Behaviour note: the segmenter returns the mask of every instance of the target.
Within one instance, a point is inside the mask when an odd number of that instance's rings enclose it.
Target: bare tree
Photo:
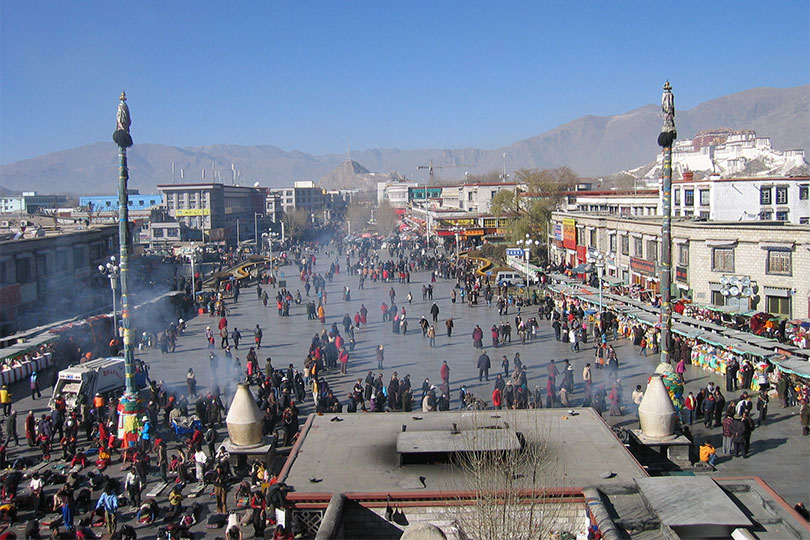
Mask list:
[[[286,228],[286,234],[294,241],[300,241],[312,228],[312,223],[310,219],[310,213],[302,209],[296,209],[285,213],[283,218]]]
[[[501,190],[492,200],[492,211],[496,216],[517,215],[510,225],[507,234],[508,240],[514,241],[525,237],[527,233],[545,239],[548,233],[547,228],[551,214],[562,201],[566,191],[574,190],[580,178],[568,167],[559,167],[554,169],[520,169],[515,172],[515,181],[520,184],[527,184],[528,194],[522,194],[517,190]]]
[[[495,183],[503,181],[503,177],[501,171],[497,170],[493,170],[486,173],[465,175],[464,184],[475,183],[479,183],[490,182]]]
[[[531,410],[498,411],[497,416],[491,411],[470,412],[465,418],[466,425],[458,433],[458,450],[454,458],[455,484],[452,489],[458,493],[458,505],[447,509],[458,537],[465,537],[471,540],[483,540],[496,538],[513,540],[534,540],[547,537],[553,530],[559,530],[562,523],[560,511],[562,502],[554,489],[559,487],[560,477],[555,457],[550,451],[547,442],[554,431],[554,426],[539,421],[539,411]],[[520,442],[519,446],[510,450],[503,450],[510,440]],[[545,420],[553,420],[548,415]]]
[[[345,219],[353,233],[359,233],[366,227],[371,217],[371,208],[369,204],[362,204],[352,200],[346,211]]]
[[[396,225],[399,220],[399,218],[394,211],[389,202],[383,202],[378,207],[375,218],[376,220],[378,231],[383,234],[388,234],[396,229]]]

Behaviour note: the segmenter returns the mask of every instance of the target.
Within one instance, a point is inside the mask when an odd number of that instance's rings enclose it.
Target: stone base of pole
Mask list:
[[[143,401],[138,394],[126,393],[119,399],[118,411],[119,413],[117,431],[117,437],[122,443],[122,448],[127,448],[133,446],[137,443],[139,436],[139,432],[143,424],[142,418],[145,410]]]

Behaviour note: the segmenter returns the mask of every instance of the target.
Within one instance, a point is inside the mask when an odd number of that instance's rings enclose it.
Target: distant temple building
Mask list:
[[[777,150],[772,147],[770,137],[758,137],[753,130],[740,130],[718,129],[699,132],[694,138],[674,141],[673,150],[673,174],[679,176],[691,170],[697,178],[714,174],[723,178],[731,176],[741,176],[754,177],[763,176],[807,174],[808,164],[805,158],[805,151],[801,149]],[[654,167],[644,175],[648,179],[657,179],[661,177],[662,155],[658,154]]]

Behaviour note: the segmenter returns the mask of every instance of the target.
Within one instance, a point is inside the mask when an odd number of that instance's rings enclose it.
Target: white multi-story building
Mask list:
[[[281,206],[284,212],[289,212],[293,210],[301,210],[318,215],[322,210],[328,206],[327,202],[326,192],[311,181],[295,181],[293,187],[269,188],[267,191],[272,194],[278,194]]]
[[[475,212],[486,213],[490,212],[492,200],[499,191],[508,190],[512,191],[516,190],[527,191],[527,184],[509,183],[503,183],[476,183],[464,184],[457,186],[458,192],[458,208],[466,211]],[[452,200],[454,200],[451,193],[451,198],[448,199],[448,203]]]
[[[21,213],[25,211],[25,199],[21,196],[16,197],[0,197],[0,212],[5,213]]]
[[[630,191],[611,190],[599,191],[581,191],[564,193],[564,202],[561,209],[568,211],[575,211],[597,213],[605,213],[626,216],[648,216],[661,215],[661,203],[658,190],[654,189],[639,189]]]
[[[694,180],[693,174],[687,170],[681,180],[673,181],[672,196],[673,216],[699,217],[714,221],[748,221],[753,220],[774,221],[785,221],[797,224],[810,224],[810,177],[719,178],[715,176],[702,180]]]
[[[171,218],[185,223],[188,227],[202,231],[204,238],[208,233],[208,239],[215,241],[241,239],[255,237],[259,220],[265,216],[266,200],[265,188],[230,185],[219,183],[195,183],[193,184],[166,184],[157,186],[166,201],[166,209]]]
[[[382,204],[387,201],[393,208],[400,209],[407,208],[410,201],[410,189],[418,187],[418,183],[414,182],[377,182],[377,204]]]
[[[745,222],[696,221],[689,219],[674,219],[672,225],[672,279],[681,296],[688,297],[700,304],[731,305],[744,311],[756,309],[791,318],[810,317],[810,283],[803,271],[810,266],[810,226],[778,222],[749,221]],[[554,212],[552,216],[552,233],[549,237],[551,260],[557,262],[564,261],[573,267],[591,260],[600,253],[605,256],[607,281],[620,282],[658,294],[660,290],[661,217],[625,217],[604,214],[598,215],[581,212]],[[751,296],[723,294],[723,278],[750,282],[752,290]]]

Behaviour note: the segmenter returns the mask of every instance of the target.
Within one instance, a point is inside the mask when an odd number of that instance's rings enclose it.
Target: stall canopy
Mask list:
[[[59,339],[58,336],[51,334],[41,334],[43,335],[36,336],[27,341],[6,347],[0,349],[0,360],[4,361],[28,353],[33,352],[41,346],[46,345]]]
[[[787,357],[782,356],[780,357],[770,359],[770,361],[784,371],[810,380],[810,362],[803,358],[799,358],[791,356]]]

